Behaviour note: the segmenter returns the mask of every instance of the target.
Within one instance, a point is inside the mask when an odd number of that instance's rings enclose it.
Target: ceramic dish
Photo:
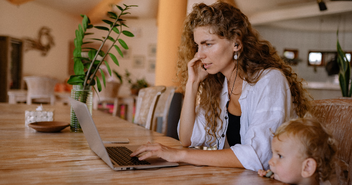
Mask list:
[[[39,132],[58,132],[62,130],[68,126],[69,126],[69,123],[65,122],[55,121],[51,121],[47,122],[38,122],[30,123],[29,126]]]

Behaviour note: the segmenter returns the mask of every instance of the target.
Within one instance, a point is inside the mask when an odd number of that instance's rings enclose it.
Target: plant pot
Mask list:
[[[83,90],[83,86],[79,85],[73,85],[73,87],[71,91],[71,98],[81,102],[86,103],[87,106],[91,114],[92,114],[92,109],[93,95],[92,88],[89,88],[89,90]],[[82,130],[74,111],[72,107],[71,108],[71,112],[70,117],[71,115],[70,122],[70,128],[71,132],[82,132]]]
[[[131,88],[131,93],[132,95],[136,95],[137,96],[139,92],[140,89],[133,88],[132,90]]]

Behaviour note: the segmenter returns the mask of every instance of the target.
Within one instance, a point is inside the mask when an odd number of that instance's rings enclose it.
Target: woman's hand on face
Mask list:
[[[181,150],[171,148],[160,144],[159,143],[155,143],[151,144],[149,141],[147,144],[141,146],[135,151],[131,154],[131,157],[134,157],[142,153],[143,153],[139,158],[139,160],[144,160],[150,157],[158,157],[162,158],[167,161],[172,162],[177,162],[179,161],[178,156],[179,158],[178,151],[180,151]]]
[[[189,61],[188,66],[188,79],[194,81],[200,82],[204,80],[208,74],[208,73],[204,68],[199,56],[198,55],[197,53],[196,53],[193,59]]]

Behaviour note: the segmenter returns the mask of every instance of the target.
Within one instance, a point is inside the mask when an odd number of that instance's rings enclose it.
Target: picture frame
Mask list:
[[[133,60],[132,67],[135,68],[144,68],[145,66],[145,56],[141,55],[135,55],[134,57],[133,55]]]
[[[154,59],[150,59],[148,62],[148,72],[151,73],[155,73],[155,71],[156,63]]]
[[[154,42],[153,44],[149,44],[148,49],[148,56],[153,57],[157,56],[156,55],[156,51],[157,53],[156,49],[157,51],[156,45]]]

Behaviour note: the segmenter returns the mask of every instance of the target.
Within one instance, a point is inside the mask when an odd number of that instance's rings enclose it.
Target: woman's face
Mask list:
[[[235,43],[224,38],[221,38],[217,35],[211,33],[211,28],[206,26],[204,27],[198,27],[193,30],[194,36],[194,41],[197,45],[198,49],[196,56],[200,59],[204,67],[208,73],[213,74],[220,72],[228,78],[233,70],[235,65],[234,63],[233,56],[234,52],[238,50],[238,47],[235,47]]]

